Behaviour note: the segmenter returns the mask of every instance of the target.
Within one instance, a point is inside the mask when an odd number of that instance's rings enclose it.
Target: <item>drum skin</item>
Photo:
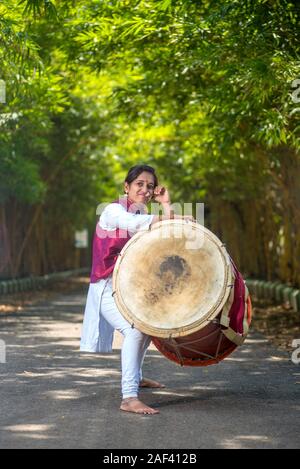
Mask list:
[[[113,277],[114,298],[119,309],[127,321],[147,335],[164,338],[184,336],[195,332],[209,324],[211,320],[217,316],[228,299],[234,279],[230,259],[224,246],[214,234],[199,224],[183,222],[179,220],[169,220],[155,224],[151,231],[135,234],[122,250],[115,266]]]

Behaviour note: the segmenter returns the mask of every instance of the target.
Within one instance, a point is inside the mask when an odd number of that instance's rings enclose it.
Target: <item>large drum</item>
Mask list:
[[[247,334],[251,319],[251,303],[247,288],[241,276],[227,252],[224,245],[213,233],[199,224],[184,220],[175,219],[156,223],[149,231],[136,233],[124,247],[119,256],[114,270],[113,281],[114,296],[119,310],[132,326],[151,336],[154,344],[167,358],[181,365],[204,366],[216,363],[228,356],[237,346],[242,344]]]

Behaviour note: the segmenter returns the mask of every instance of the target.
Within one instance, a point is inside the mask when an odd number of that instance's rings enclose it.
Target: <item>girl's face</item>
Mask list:
[[[129,184],[125,182],[125,190],[127,193],[130,200],[135,203],[140,203],[147,204],[151,199],[153,195],[155,186],[153,174],[148,172],[144,171],[134,180]]]

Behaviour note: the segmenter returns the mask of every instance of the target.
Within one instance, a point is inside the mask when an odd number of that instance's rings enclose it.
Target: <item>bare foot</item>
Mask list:
[[[139,387],[144,388],[165,388],[165,385],[161,384],[158,382],[153,380],[147,379],[145,378],[140,381]]]
[[[159,411],[150,407],[146,405],[142,402],[136,397],[132,397],[124,399],[123,398],[120,408],[123,411],[135,413],[140,414],[149,414],[153,415],[159,413]]]

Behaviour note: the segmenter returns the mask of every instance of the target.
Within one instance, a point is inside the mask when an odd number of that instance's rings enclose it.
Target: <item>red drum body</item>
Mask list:
[[[167,358],[182,366],[206,366],[216,364],[223,360],[237,348],[238,344],[234,343],[225,336],[223,332],[226,329],[220,325],[221,312],[214,323],[214,321],[197,332],[184,337],[170,339],[152,338],[152,341],[158,350]],[[247,324],[250,325],[252,312],[250,296],[248,296],[246,305],[247,311]]]

